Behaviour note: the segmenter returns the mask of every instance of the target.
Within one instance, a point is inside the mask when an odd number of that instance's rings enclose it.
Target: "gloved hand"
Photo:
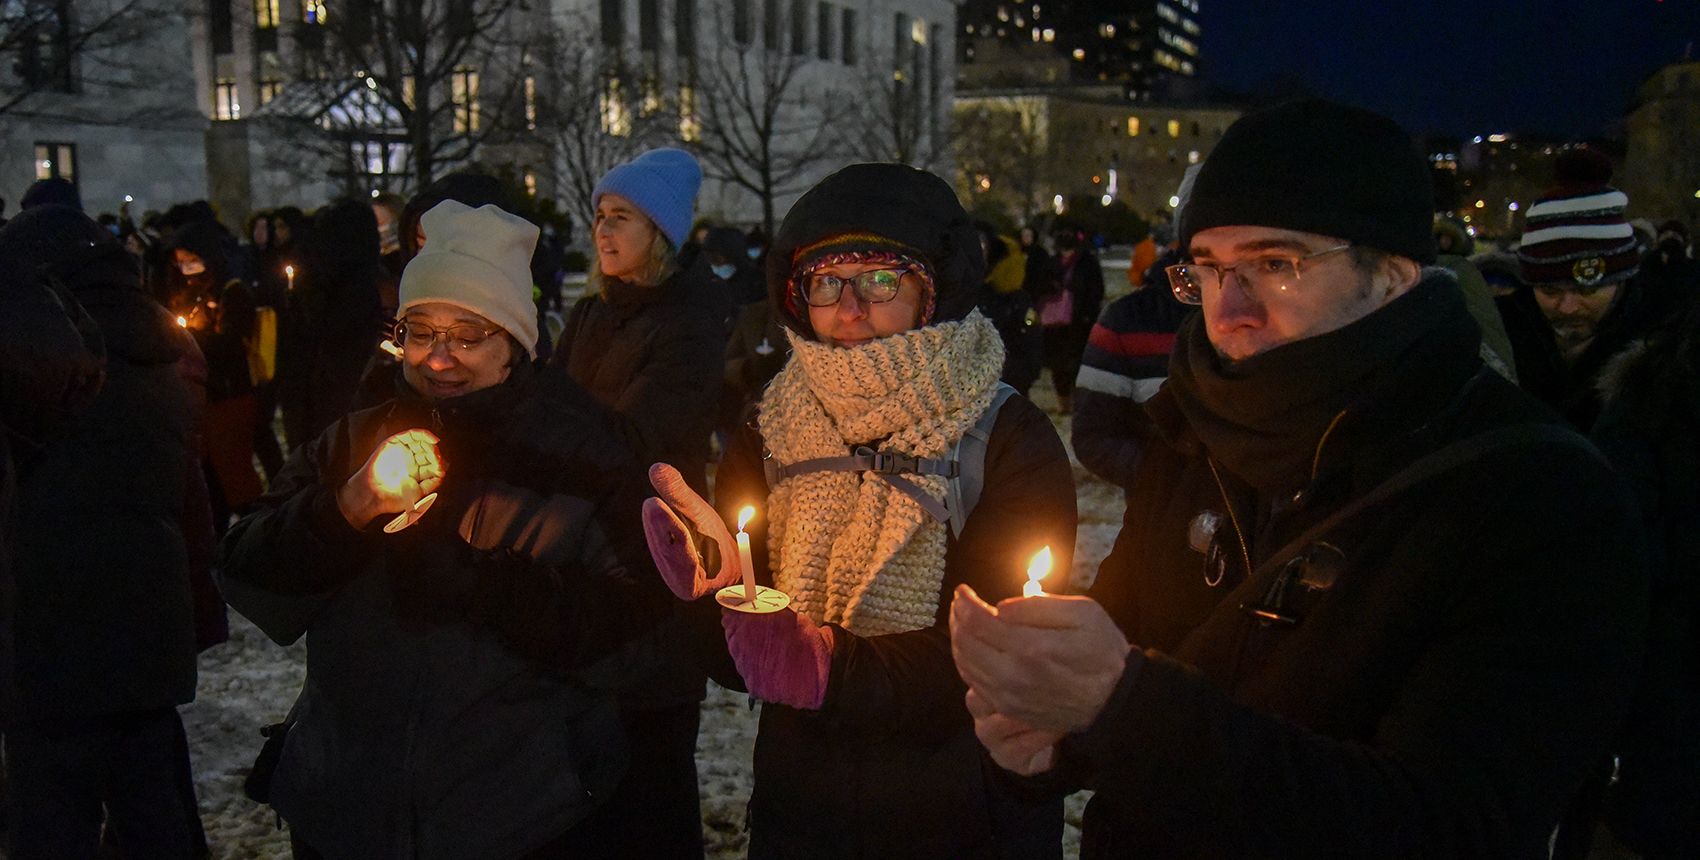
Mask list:
[[[750,694],[764,701],[810,710],[818,710],[824,700],[830,667],[833,638],[832,628],[816,624],[789,608],[761,614],[725,610],[722,620],[731,656]]]
[[[650,482],[661,496],[645,499],[642,510],[642,519],[647,543],[652,557],[671,591],[681,600],[693,601],[737,581],[742,575],[735,543],[718,513],[690,488],[676,469],[666,463],[655,463],[649,470]],[[717,574],[710,575],[692,539],[691,531],[677,514],[682,513],[700,533],[713,539],[719,548],[719,569]]]

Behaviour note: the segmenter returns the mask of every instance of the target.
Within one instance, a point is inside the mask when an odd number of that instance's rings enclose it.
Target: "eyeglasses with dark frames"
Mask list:
[[[839,303],[845,285],[850,285],[858,299],[864,302],[877,304],[892,301],[898,294],[902,279],[910,270],[905,268],[872,269],[847,278],[814,271],[803,276],[801,287],[802,296],[811,307],[828,307]]]

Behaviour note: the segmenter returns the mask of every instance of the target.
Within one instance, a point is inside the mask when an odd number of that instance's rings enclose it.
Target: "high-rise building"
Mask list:
[[[970,89],[1082,83],[1119,84],[1128,98],[1143,100],[1191,95],[1197,88],[1201,37],[1196,0],[966,0],[958,15],[958,59],[961,85]]]

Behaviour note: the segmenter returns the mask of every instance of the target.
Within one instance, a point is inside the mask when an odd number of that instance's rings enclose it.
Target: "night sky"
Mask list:
[[[1659,67],[1689,57],[1700,60],[1700,0],[1357,0],[1200,0],[1199,22],[1203,31],[1202,74],[1229,90],[1264,96],[1303,91],[1371,108],[1391,116],[1415,135],[1439,134],[1462,138],[1506,132],[1579,140],[1606,135],[1609,123],[1626,113],[1636,88]]]

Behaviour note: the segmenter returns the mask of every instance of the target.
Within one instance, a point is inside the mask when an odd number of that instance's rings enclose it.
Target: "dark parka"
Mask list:
[[[198,465],[204,391],[189,378],[205,371],[191,337],[142,289],[133,259],[93,221],[64,207],[44,207],[16,218],[0,236],[0,257],[48,263],[64,277],[65,298],[88,323],[96,343],[104,347],[104,379],[91,403],[74,415],[56,419],[50,436],[12,444],[19,471],[14,565],[16,660],[3,671],[13,675],[22,716],[51,724],[68,718],[175,707],[195,697],[197,640],[191,564],[206,563],[212,527]],[[67,252],[65,246],[80,239],[81,248]]]
[[[1056,571],[1070,570],[1077,515],[1068,456],[1047,415],[1020,396],[1010,396],[998,413],[983,461],[983,492],[959,535],[949,536],[935,624],[925,629],[862,638],[836,627],[826,696],[817,712],[764,703],[756,742],[750,816],[752,858],[1060,858],[1061,804],[1006,791],[976,738],[950,651],[947,615],[953,587],[966,582],[990,602],[1020,594],[1034,545],[1050,545]],[[946,185],[912,179],[919,171],[899,165],[856,165],[826,180],[795,206],[776,237],[769,263],[770,299],[782,309],[795,249],[829,232],[865,230],[900,241],[926,256],[938,285],[936,321],[963,318],[971,309],[981,277],[977,236]],[[764,506],[768,491],[761,464],[762,444],[755,427],[745,427],[717,471],[717,498],[725,517],[751,502]],[[765,519],[756,519],[751,530],[758,579],[769,584]],[[795,301],[781,316],[796,331],[811,332]],[[715,675],[726,684],[742,685],[734,671]],[[961,223],[942,220],[954,208]]]
[[[645,464],[665,462],[675,466],[698,493],[707,496],[706,467],[720,391],[723,355],[734,309],[724,283],[713,276],[702,253],[687,251],[678,261],[679,270],[655,287],[643,287],[608,278],[600,291],[587,294],[570,309],[550,364],[560,366],[619,417],[621,430],[633,452]]]
[[[1549,411],[1480,363],[1477,337],[1456,289],[1432,277],[1375,314],[1311,341],[1372,342],[1402,315],[1430,314],[1434,328],[1363,379],[1365,395],[1344,409],[1308,458],[1310,476],[1295,494],[1262,494],[1226,468],[1181,413],[1175,375],[1147,405],[1160,433],[1139,464],[1121,533],[1092,590],[1139,649],[1095,724],[1064,742],[1065,768],[1096,790],[1084,820],[1082,857],[1546,857],[1549,837],[1572,795],[1602,761],[1639,665],[1646,596],[1640,530],[1620,484],[1603,460]],[[1505,427],[1517,427],[1518,440],[1431,476],[1353,518],[1328,526],[1327,518],[1430,452]],[[1182,328],[1177,354],[1202,333],[1196,316]],[[1221,516],[1213,539],[1199,516],[1207,511]],[[1274,557],[1290,544],[1299,551],[1290,565]],[[1250,360],[1271,360],[1295,343]]]
[[[620,681],[614,649],[642,634],[666,611],[667,595],[649,559],[636,515],[647,486],[614,437],[604,410],[558,370],[534,371],[522,362],[504,383],[433,404],[411,393],[337,421],[314,443],[295,452],[255,512],[235,525],[222,545],[228,601],[281,645],[308,636],[307,676],[271,791],[271,803],[301,838],[330,858],[514,857],[560,835],[587,814],[623,773],[624,756],[613,691]],[[399,532],[351,528],[338,511],[334,493],[385,438],[408,428],[427,428],[440,437],[445,473],[437,500],[416,525]]]

